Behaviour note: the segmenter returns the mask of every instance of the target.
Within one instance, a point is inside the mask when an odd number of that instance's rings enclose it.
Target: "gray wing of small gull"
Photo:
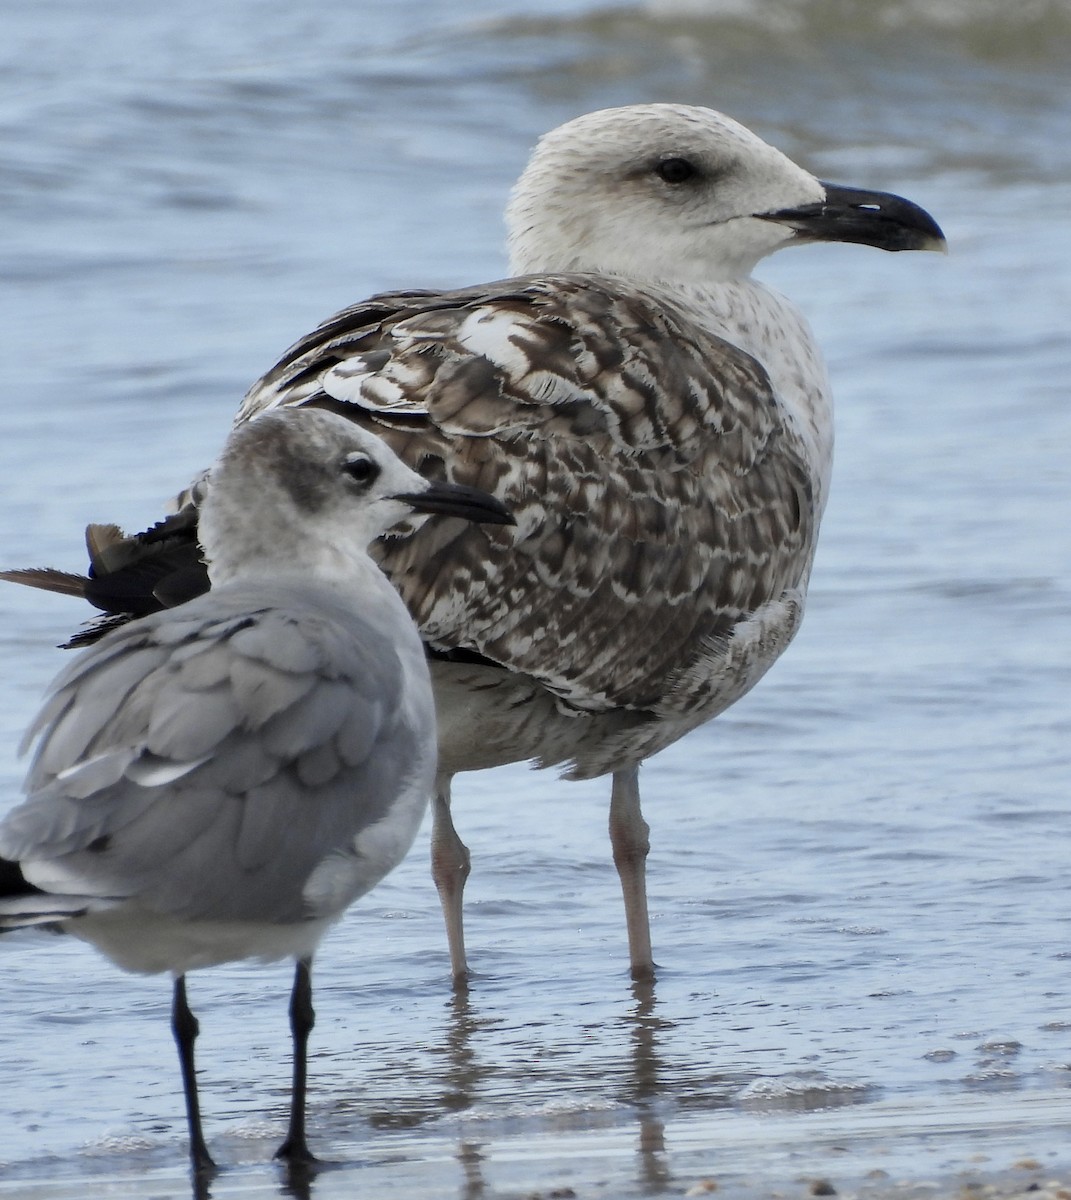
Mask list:
[[[39,740],[27,780],[28,799],[4,821],[2,854],[15,860],[27,856],[31,877],[67,894],[135,899],[152,910],[189,919],[291,921],[333,914],[386,873],[376,857],[364,862],[354,840],[383,817],[434,740],[432,716],[416,724],[402,694],[396,652],[371,630],[320,599],[315,605],[299,592],[274,594],[236,585],[129,626],[83,655],[58,678],[31,735]]]
[[[476,529],[444,521],[386,537],[372,550],[436,649],[466,648],[538,680],[569,705],[584,709],[681,707],[700,710],[718,684],[719,650],[748,616],[779,599],[805,575],[813,552],[816,516],[804,449],[780,410],[765,370],[748,354],[705,331],[667,298],[644,293],[621,279],[563,276],[534,277],[451,292],[386,294],[344,311],[297,344],[248,394],[239,421],[280,404],[311,403],[333,408],[374,429],[416,470],[490,490],[509,505],[517,520],[516,531]]]

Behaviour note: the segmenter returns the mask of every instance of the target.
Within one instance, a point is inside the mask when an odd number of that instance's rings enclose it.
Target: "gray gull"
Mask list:
[[[333,414],[307,408],[277,412],[237,428],[228,440],[200,515],[200,535],[213,588],[208,594],[110,632],[61,672],[23,743],[37,746],[25,786],[29,797],[0,823],[0,852],[6,861],[0,927],[53,924],[91,943],[126,971],[173,973],[173,1024],[184,1081],[192,1165],[201,1174],[214,1168],[201,1129],[193,1054],[198,1025],[186,1002],[186,972],[237,959],[296,958],[291,1007],[294,1071],[289,1131],[277,1154],[293,1163],[312,1162],[305,1136],[306,1046],[313,1020],[310,960],[327,927],[392,869],[409,849],[434,787],[436,748],[433,694],[420,636],[399,597],[367,553],[368,543],[402,518],[434,512],[501,524],[510,518],[500,502],[470,487],[426,481],[406,466],[373,434]]]

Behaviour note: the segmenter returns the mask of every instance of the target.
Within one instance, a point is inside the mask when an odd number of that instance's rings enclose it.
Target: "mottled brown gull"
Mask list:
[[[611,773],[610,835],[625,899],[632,974],[654,973],[644,881],[649,832],[639,807],[638,764],[745,695],[780,655],[799,627],[830,473],[833,416],[826,374],[811,331],[792,303],[750,277],[756,262],[784,246],[817,241],[853,241],[891,250],[944,248],[942,232],[924,210],[896,196],[823,183],[739,124],[709,109],[656,103],[602,111],[569,122],[541,139],[514,191],[507,212],[512,279],[456,291],[383,294],[336,314],[298,343],[247,393],[239,423],[280,406],[321,405],[376,430],[420,473],[490,489],[516,512],[518,528],[491,534],[451,523],[392,533],[373,550],[418,623],[430,653],[439,720],[440,765],[432,837],[433,872],[442,900],[455,979],[466,977],[461,898],[470,858],[451,821],[451,777],[456,772],[527,759],[579,778]],[[66,582],[109,612],[138,612],[188,588],[194,510],[189,507],[147,543],[96,535],[94,580]],[[148,594],[140,574],[155,555],[157,577]],[[63,587],[63,578],[23,575],[22,581]]]
[[[406,467],[374,435],[328,412],[283,410],[237,429],[228,441],[201,512],[200,528],[212,584],[211,593],[110,632],[61,673],[25,741],[37,743],[23,802],[0,823],[3,884],[0,888],[0,929],[48,923],[90,942],[125,970],[174,974],[173,1024],[182,1066],[193,1167],[200,1173],[214,1168],[201,1129],[193,1055],[197,1026],[186,1001],[185,972],[238,958],[297,959],[291,1005],[294,1069],[290,1127],[278,1155],[293,1162],[311,1162],[305,1135],[306,1044],[312,1024],[311,958],[327,927],[399,862],[411,844],[433,789],[436,752],[434,704],[422,642],[399,597],[367,554],[368,542],[408,513],[447,513],[485,522],[509,520],[501,503],[471,488],[428,482]]]

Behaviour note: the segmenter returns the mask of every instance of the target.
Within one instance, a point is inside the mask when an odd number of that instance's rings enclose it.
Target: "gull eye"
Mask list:
[[[368,487],[380,475],[380,467],[372,458],[362,452],[357,452],[348,456],[342,463],[341,470],[350,479],[362,487]]]
[[[681,157],[669,157],[656,164],[654,172],[663,182],[674,185],[685,183],[697,177],[700,173],[694,164],[688,159]]]

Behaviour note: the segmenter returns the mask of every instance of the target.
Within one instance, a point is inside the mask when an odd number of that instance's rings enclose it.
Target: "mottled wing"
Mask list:
[[[265,597],[236,586],[116,630],[76,659],[56,681],[26,740],[38,742],[26,784],[28,799],[0,825],[0,854],[23,862],[28,879],[51,890],[89,896],[134,897],[151,910],[190,919],[292,921],[336,912],[385,873],[377,861],[362,862],[355,839],[386,815],[411,776],[430,788],[435,730],[430,703],[416,723],[402,694],[397,653],[351,620],[340,619],[322,605],[265,603]],[[421,802],[410,820],[414,834]]]
[[[298,344],[248,393],[239,421],[280,403],[332,406],[377,431],[415,470],[487,489],[506,502],[517,518],[516,530],[485,529],[442,520],[382,540],[377,555],[430,643],[441,650],[468,649],[535,678],[573,706],[657,708],[686,676],[689,706],[704,705],[703,665],[743,618],[797,584],[811,561],[815,518],[810,480],[797,438],[781,414],[765,371],[752,357],[704,331],[670,303],[609,278],[560,276],[523,279],[454,292],[388,294],[343,311]]]

